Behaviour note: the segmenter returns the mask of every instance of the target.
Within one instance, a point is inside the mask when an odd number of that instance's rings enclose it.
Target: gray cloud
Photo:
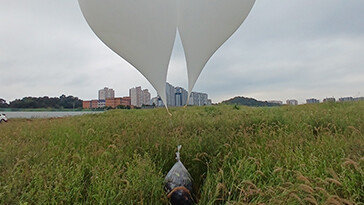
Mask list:
[[[305,98],[314,97],[321,98],[329,96],[364,95],[364,60],[362,56],[364,50],[364,2],[355,0],[296,0],[258,0],[246,22],[214,56],[208,63],[196,85],[195,90],[208,92],[215,102],[237,95],[251,96],[262,100],[296,98],[303,102]],[[84,99],[96,98],[97,90],[105,86],[113,87],[119,96],[127,95],[130,87],[141,85],[155,92],[147,81],[135,69],[105,46],[92,32],[83,18],[76,0],[71,1],[41,0],[19,0],[15,1],[0,0],[1,5],[0,10],[0,97],[9,100],[26,96],[58,96],[64,93],[78,96]],[[173,84],[187,87],[187,77],[182,46],[177,38],[167,80]]]

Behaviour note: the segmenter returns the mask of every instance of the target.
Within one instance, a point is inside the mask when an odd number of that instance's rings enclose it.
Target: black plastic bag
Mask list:
[[[178,146],[178,151],[176,154],[176,159],[177,161],[172,168],[168,173],[164,180],[165,184],[165,188],[168,195],[167,195],[172,205],[187,205],[194,204],[192,193],[193,187],[192,178],[190,174],[180,160],[180,152],[181,146],[182,145]]]

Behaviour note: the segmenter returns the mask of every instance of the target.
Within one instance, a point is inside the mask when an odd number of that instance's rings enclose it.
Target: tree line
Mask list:
[[[239,95],[239,97],[235,97],[228,100],[222,102],[223,104],[238,105],[242,105],[254,107],[267,107],[280,106],[279,104],[267,102],[268,101],[259,101],[253,98],[240,97]]]
[[[82,108],[82,100],[76,97],[72,96],[67,96],[63,95],[59,97],[50,97],[46,96],[42,97],[25,97],[21,99],[17,99],[8,103],[7,104],[6,100],[0,98],[0,108],[43,108],[64,109],[73,109]]]

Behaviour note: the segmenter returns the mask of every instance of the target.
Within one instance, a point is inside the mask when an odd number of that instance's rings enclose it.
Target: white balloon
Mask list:
[[[184,49],[187,63],[189,85],[188,90],[190,94],[200,74],[208,61],[216,51],[240,26],[244,21],[253,7],[255,0],[79,0],[80,7],[89,25],[100,39],[115,52],[131,64],[143,74],[153,86],[167,107],[166,92],[166,84],[167,72],[176,34],[177,26],[179,31]]]
[[[180,34],[185,53],[187,63],[189,88],[188,89],[190,94],[200,74],[208,61],[211,57],[224,42],[230,38],[233,33],[237,30],[244,21],[250,12],[256,0],[179,0],[178,4],[179,16],[178,30]]]
[[[131,64],[143,74],[156,90],[159,95],[166,104],[166,90],[165,92],[167,72],[176,34],[177,24],[177,2],[174,0],[78,0],[84,16],[90,26],[99,38],[109,47],[115,52]]]

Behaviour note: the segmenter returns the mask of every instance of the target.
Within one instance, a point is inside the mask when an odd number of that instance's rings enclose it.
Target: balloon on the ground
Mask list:
[[[165,92],[167,72],[176,34],[177,24],[177,2],[172,0],[78,0],[84,16],[90,26],[96,34],[106,45],[136,68],[149,81],[166,104],[166,90]]]
[[[230,38],[233,33],[237,30],[244,21],[250,12],[256,0],[179,0],[179,21],[178,30],[180,34],[187,62],[188,76],[188,81],[189,85],[188,90],[190,94],[200,74],[208,61],[211,57],[224,42]]]

